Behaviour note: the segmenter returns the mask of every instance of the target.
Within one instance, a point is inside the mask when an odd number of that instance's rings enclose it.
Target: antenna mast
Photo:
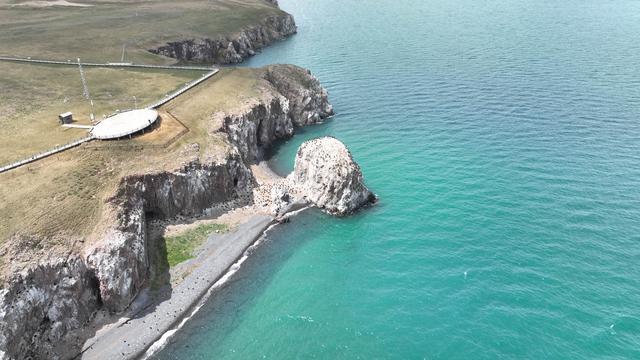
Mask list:
[[[92,100],[90,96],[89,90],[87,85],[80,58],[77,59],[80,75],[83,87],[83,96],[88,100],[89,100],[91,107],[91,111],[90,118],[92,122],[95,120],[94,111],[94,105]]]

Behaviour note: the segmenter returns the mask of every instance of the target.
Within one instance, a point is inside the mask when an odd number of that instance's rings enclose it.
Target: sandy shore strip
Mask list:
[[[171,289],[171,294],[169,298],[154,305],[131,318],[123,318],[112,326],[98,333],[86,342],[80,357],[84,359],[134,359],[143,356],[148,348],[158,340],[167,332],[178,326],[183,318],[190,315],[194,308],[213,286],[244,253],[246,249],[259,239],[266,229],[277,222],[274,217],[263,215],[255,215],[231,232],[223,234],[213,234],[209,236],[201,252],[191,263],[191,272],[178,284]]]

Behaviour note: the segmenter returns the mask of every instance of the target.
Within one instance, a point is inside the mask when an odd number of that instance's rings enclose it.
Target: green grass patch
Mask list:
[[[208,236],[211,233],[217,230],[220,232],[224,232],[228,230],[228,226],[223,224],[208,224],[204,225],[201,225],[182,234],[165,238],[167,253],[168,266],[173,267],[178,264],[194,257],[193,253],[204,241]]]

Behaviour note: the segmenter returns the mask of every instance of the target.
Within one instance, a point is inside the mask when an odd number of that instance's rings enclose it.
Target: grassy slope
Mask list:
[[[260,22],[266,16],[283,12],[263,0],[183,0],[179,1],[165,0],[144,1],[136,0],[87,0],[71,1],[93,6],[87,7],[56,6],[41,8],[30,6],[18,6],[29,1],[0,0],[0,54],[39,58],[74,59],[79,57],[86,61],[120,61],[123,44],[127,44],[127,61],[139,63],[166,63],[174,60],[159,57],[149,53],[147,49],[172,41],[200,37],[210,38],[237,32],[246,27]]]

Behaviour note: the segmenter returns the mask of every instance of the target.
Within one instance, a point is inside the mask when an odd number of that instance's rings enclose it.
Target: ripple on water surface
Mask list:
[[[281,6],[295,15],[299,25],[299,34],[268,49],[248,62],[249,66],[286,62],[309,67],[328,89],[338,115],[323,125],[304,129],[296,137],[278,147],[271,162],[283,174],[292,169],[295,150],[303,140],[329,134],[344,140],[362,167],[368,184],[381,198],[379,205],[349,218],[337,219],[312,211],[275,230],[225,288],[180,332],[158,358],[443,358],[640,358],[640,267],[640,121],[640,72],[637,65],[640,52],[640,2],[628,0],[603,1],[447,0],[318,1],[280,0]]]

